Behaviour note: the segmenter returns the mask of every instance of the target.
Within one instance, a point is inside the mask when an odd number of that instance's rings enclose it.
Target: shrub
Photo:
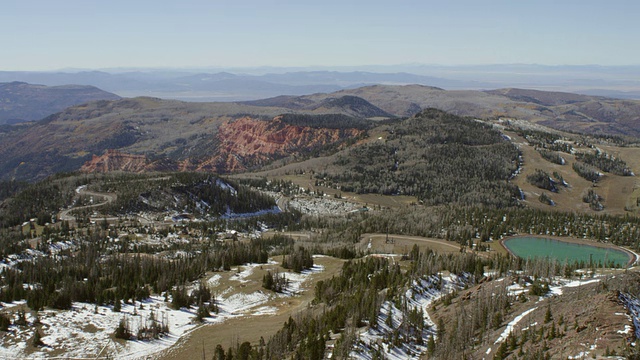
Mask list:
[[[536,187],[554,192],[558,192],[558,189],[556,185],[556,181],[552,179],[550,175],[546,172],[537,168],[534,173],[527,176],[527,181]]]

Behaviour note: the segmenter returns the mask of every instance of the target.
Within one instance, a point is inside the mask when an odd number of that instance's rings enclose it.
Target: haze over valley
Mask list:
[[[521,64],[445,66],[415,64],[411,65],[398,65],[349,67],[345,66],[296,68],[279,67],[233,68],[182,68],[150,69],[145,68],[92,70],[88,69],[79,70],[69,69],[43,72],[15,71],[0,71],[0,82],[23,82],[53,86],[73,84],[95,86],[123,97],[148,96],[189,101],[235,101],[254,100],[281,95],[305,95],[331,92],[375,84],[390,85],[405,85],[414,84],[437,87],[448,90],[492,90],[502,88],[522,88],[549,91],[570,92],[624,99],[640,99],[640,66],[549,66],[530,64]]]

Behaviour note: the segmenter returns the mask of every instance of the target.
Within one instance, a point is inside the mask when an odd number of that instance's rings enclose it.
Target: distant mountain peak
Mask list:
[[[68,107],[96,100],[112,100],[121,99],[117,95],[110,93],[89,85],[71,85],[49,86],[32,84],[14,81],[7,83],[0,83],[0,124],[14,123],[39,120],[58,112]]]

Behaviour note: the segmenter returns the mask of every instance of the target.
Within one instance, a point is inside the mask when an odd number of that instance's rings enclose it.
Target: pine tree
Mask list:
[[[493,358],[495,360],[501,360],[507,357],[507,346],[506,342],[502,342],[498,349],[497,349],[496,353]]]
[[[438,339],[438,341],[442,341],[444,338],[445,330],[445,326],[444,322],[442,318],[439,318],[437,326],[437,331],[436,335]]]
[[[128,340],[130,339],[132,335],[128,327],[128,325],[124,317],[120,320],[118,327],[116,329],[114,334],[115,338],[119,339]]]
[[[210,315],[210,313],[208,307],[201,302],[198,306],[196,317],[197,321],[201,322],[203,321],[205,317],[209,317]]]
[[[548,305],[546,311],[544,321],[545,325],[553,320],[553,317],[551,311],[550,305]]]
[[[11,325],[11,321],[9,317],[6,314],[2,313],[4,314],[0,314],[0,331],[8,331],[9,326]]]
[[[268,272],[263,276],[262,287],[268,290],[273,290],[274,282],[273,276],[270,271],[266,271]]]
[[[45,344],[41,341],[42,336],[40,332],[39,329],[36,328],[36,329],[33,340],[33,346],[37,347],[42,346]]]
[[[433,355],[436,349],[436,345],[433,334],[432,336],[429,336],[427,343],[427,349],[428,353],[430,356]]]
[[[553,339],[556,338],[557,334],[556,326],[555,321],[551,326],[550,330],[549,331],[548,337],[549,339]]]
[[[225,353],[223,347],[219,344],[215,347],[213,358],[212,360],[226,360]]]
[[[513,335],[513,333],[509,333],[508,340],[509,346],[509,350],[512,351],[516,349],[518,344],[517,345],[517,340],[516,336]]]

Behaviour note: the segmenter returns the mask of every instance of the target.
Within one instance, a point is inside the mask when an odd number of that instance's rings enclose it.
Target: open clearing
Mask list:
[[[395,254],[408,254],[415,244],[419,247],[421,252],[430,249],[438,253],[461,253],[461,245],[455,242],[442,239],[431,238],[393,234],[363,234],[359,246],[362,251],[369,251],[374,253]],[[479,252],[478,256],[488,257],[490,252]],[[469,251],[469,248],[463,248],[464,251]]]
[[[525,203],[533,208],[571,212],[577,211],[589,213],[614,214],[619,215],[628,213],[624,207],[630,204],[637,208],[635,198],[640,197],[639,182],[637,176],[620,176],[606,173],[594,188],[591,182],[582,178],[573,170],[572,166],[575,161],[575,156],[567,153],[559,153],[566,161],[565,165],[554,164],[546,160],[523,138],[512,132],[505,132],[520,149],[524,160],[520,174],[512,182],[520,187],[526,196]],[[541,169],[553,176],[554,171],[559,173],[569,185],[568,187],[559,186],[559,191],[556,193],[538,188],[527,182],[527,176],[534,173],[536,169]],[[598,146],[604,151],[613,155],[619,155],[629,166],[634,173],[640,173],[640,149],[608,146]],[[593,189],[604,198],[604,210],[597,212],[589,208],[588,204],[584,203],[582,199],[589,189]],[[556,203],[554,207],[541,203],[537,198],[544,192]]]
[[[189,359],[202,358],[203,350],[207,359],[212,355],[216,345],[220,344],[226,349],[238,342],[248,341],[254,344],[262,337],[266,340],[278,331],[289,317],[308,307],[313,299],[313,289],[317,281],[327,279],[339,272],[342,266],[343,260],[322,256],[314,256],[314,264],[324,267],[321,272],[313,272],[301,283],[297,295],[292,297],[277,297],[245,308],[245,315],[232,318],[218,324],[207,324],[197,328],[179,340],[175,346],[157,355],[159,359]],[[254,267],[250,275],[238,277],[243,281],[238,284],[237,280],[238,276],[232,274],[226,279],[218,279],[210,284],[214,292],[232,290],[224,295],[231,296],[235,294],[252,294],[258,292],[269,292],[261,287],[262,277],[268,269],[279,269],[285,271],[277,265],[272,264],[263,266]]]

